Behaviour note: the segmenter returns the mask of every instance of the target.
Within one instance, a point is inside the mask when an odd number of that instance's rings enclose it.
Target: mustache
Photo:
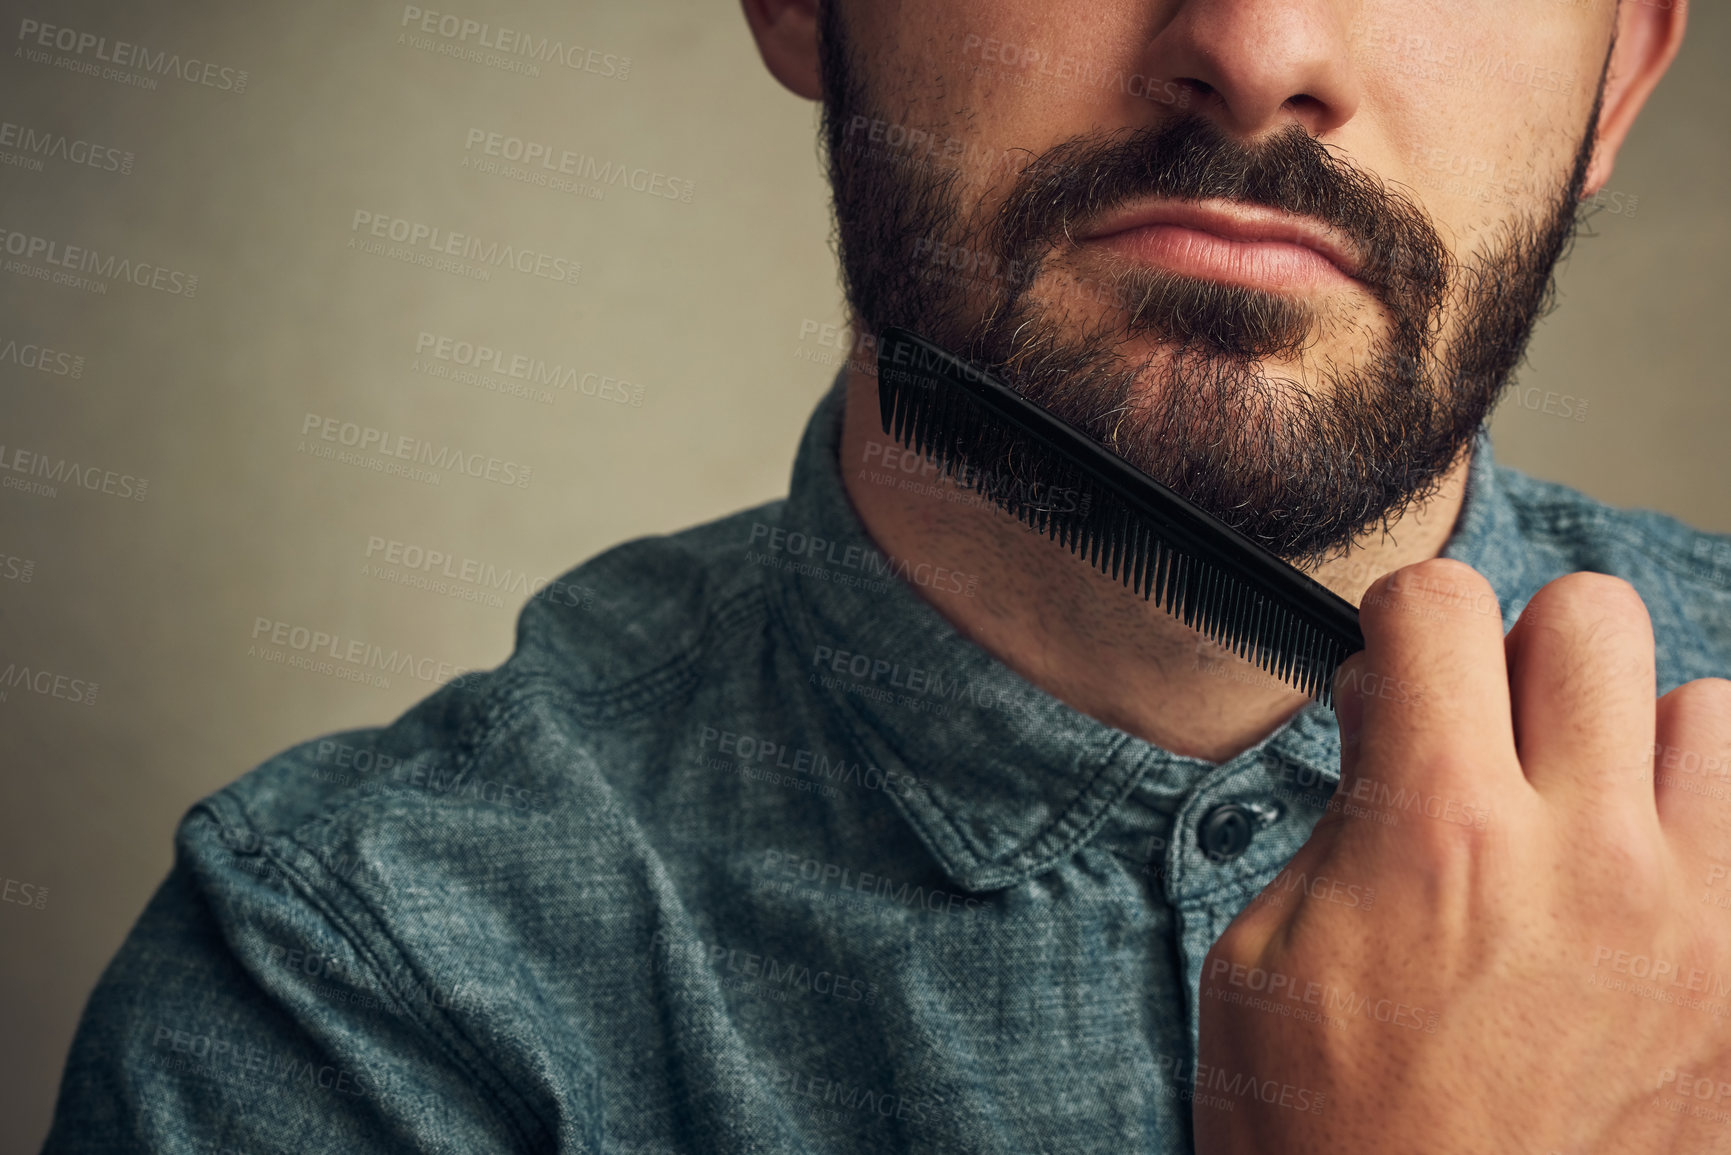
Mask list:
[[[1051,252],[1079,226],[1134,201],[1151,197],[1182,200],[1222,199],[1277,209],[1316,220],[1339,231],[1357,246],[1364,260],[1358,276],[1401,323],[1426,328],[1445,300],[1451,269],[1448,250],[1423,209],[1379,180],[1338,157],[1295,123],[1252,145],[1233,138],[1204,116],[1191,114],[1123,132],[1074,137],[1033,157],[1021,171],[989,229],[1002,259],[1028,263],[1027,254]]]

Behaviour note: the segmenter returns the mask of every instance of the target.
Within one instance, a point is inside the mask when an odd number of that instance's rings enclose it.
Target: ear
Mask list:
[[[769,71],[782,85],[797,95],[812,100],[822,99],[817,4],[835,0],[741,0],[745,15],[762,57]]]
[[[1594,148],[1582,195],[1593,195],[1609,181],[1617,154],[1635,119],[1680,48],[1686,23],[1686,0],[1618,0],[1616,45],[1612,51]]]

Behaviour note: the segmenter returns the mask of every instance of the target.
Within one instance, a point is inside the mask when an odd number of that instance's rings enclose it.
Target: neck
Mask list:
[[[1218,646],[1084,561],[938,474],[933,464],[899,448],[880,428],[876,383],[857,368],[849,368],[840,470],[853,506],[881,550],[897,558],[943,567],[964,576],[959,580],[914,587],[960,631],[1026,679],[1081,712],[1180,755],[1221,763],[1260,742],[1305,705],[1308,698]],[[1439,493],[1348,554],[1311,572],[1312,577],[1355,605],[1381,574],[1440,554],[1460,513],[1471,456],[1468,451],[1449,471]]]

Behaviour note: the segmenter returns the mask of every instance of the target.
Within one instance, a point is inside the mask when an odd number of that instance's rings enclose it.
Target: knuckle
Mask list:
[[[1435,621],[1450,616],[1480,615],[1501,618],[1499,600],[1490,582],[1471,566],[1456,559],[1437,557],[1407,565],[1382,576],[1366,590],[1361,603],[1361,612],[1377,613],[1385,609],[1421,610],[1422,615]]]
[[[1731,731],[1731,680],[1717,677],[1704,677],[1679,685],[1660,698],[1660,707],[1667,723],[1689,726],[1702,725],[1711,726],[1721,731]]]
[[[1613,897],[1627,918],[1627,911],[1662,911],[1668,906],[1671,856],[1665,839],[1655,836],[1646,817],[1633,809],[1609,811],[1597,819],[1595,848],[1590,861],[1583,859],[1577,868],[1594,875],[1615,888]]]
[[[1456,584],[1464,584],[1476,591],[1492,591],[1490,583],[1481,573],[1468,564],[1457,559],[1441,557],[1426,559],[1403,568],[1404,571]]]
[[[1684,784],[1685,789],[1703,790],[1711,779],[1715,790],[1731,775],[1731,681],[1721,678],[1701,678],[1678,686],[1660,698],[1657,704],[1657,724],[1653,752],[1653,775],[1660,786]]]
[[[1544,616],[1587,621],[1621,620],[1626,622],[1645,621],[1647,617],[1646,607],[1637,590],[1625,579],[1612,575],[1584,571],[1567,574],[1552,580],[1536,593],[1527,608]]]

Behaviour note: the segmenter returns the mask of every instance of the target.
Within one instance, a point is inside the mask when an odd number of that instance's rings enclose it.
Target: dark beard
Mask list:
[[[1571,172],[1539,218],[1516,216],[1472,264],[1454,263],[1428,216],[1414,203],[1337,157],[1295,123],[1251,148],[1198,115],[1182,115],[1145,128],[1074,138],[1029,159],[1008,159],[1018,176],[999,211],[973,222],[963,212],[955,145],[895,124],[867,94],[852,60],[838,4],[821,4],[824,142],[847,298],[865,332],[903,325],[965,357],[1247,536],[1298,566],[1316,566],[1435,494],[1485,421],[1521,357],[1529,334],[1554,300],[1553,270],[1574,235],[1593,137],[1585,132]],[[1074,226],[1143,196],[1232,199],[1317,218],[1353,239],[1367,259],[1359,275],[1388,317],[1362,362],[1316,368],[1317,386],[1263,374],[1260,359],[1307,349],[1322,325],[1307,301],[1139,266],[1110,283],[1066,291],[1112,303],[1117,321],[1071,335],[1029,293]],[[1118,350],[1133,337],[1155,338],[1158,351],[1134,361]],[[1446,342],[1439,336],[1445,303],[1452,299],[1460,329]],[[974,156],[963,146],[963,163],[1004,164],[1007,158]],[[1596,125],[1605,76],[1603,69],[1588,126]]]

